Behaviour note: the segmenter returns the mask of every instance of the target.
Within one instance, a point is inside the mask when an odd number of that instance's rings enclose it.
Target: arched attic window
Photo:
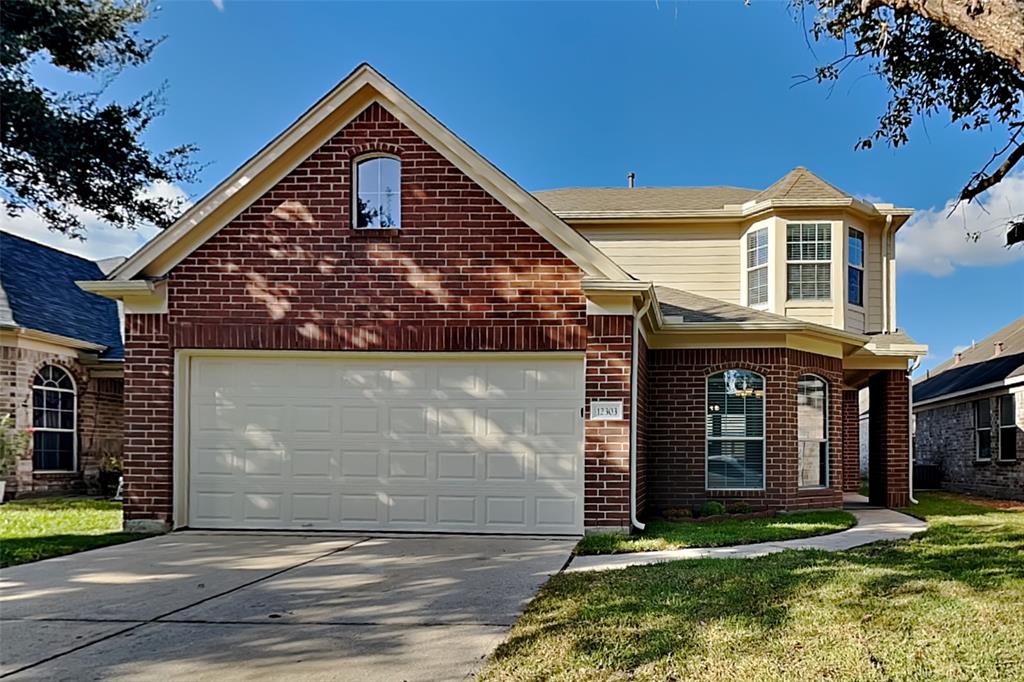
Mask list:
[[[359,158],[355,162],[353,195],[355,199],[353,210],[355,228],[364,229],[392,229],[401,227],[401,162],[395,157],[376,154]]]

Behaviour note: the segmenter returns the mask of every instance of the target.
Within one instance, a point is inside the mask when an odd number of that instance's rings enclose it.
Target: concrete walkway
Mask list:
[[[924,521],[889,509],[873,508],[846,509],[857,518],[858,524],[847,530],[832,534],[784,541],[714,548],[691,548],[676,550],[607,555],[576,556],[565,572],[572,572],[606,570],[678,560],[704,558],[752,558],[789,550],[813,549],[832,551],[844,550],[879,541],[902,540],[926,529],[927,525]]]

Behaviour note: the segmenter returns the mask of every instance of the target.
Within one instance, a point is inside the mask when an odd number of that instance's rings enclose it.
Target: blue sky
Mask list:
[[[783,2],[714,2],[430,3],[248,2],[166,1],[145,27],[147,34],[167,36],[148,65],[121,74],[108,89],[110,97],[131,98],[166,81],[166,114],[155,123],[148,139],[156,149],[191,141],[200,147],[197,159],[206,165],[200,182],[180,189],[197,199],[272,138],[360,62],[370,62],[510,176],[530,190],[567,186],[621,186],[628,170],[636,171],[639,185],[734,185],[763,188],[799,164],[852,193],[923,210],[916,223],[901,231],[898,315],[900,325],[933,349],[926,367],[1024,313],[1024,248],[1008,253],[997,247],[999,215],[1024,211],[1024,176],[989,198],[989,214],[975,209],[949,220],[943,207],[1000,140],[997,133],[965,134],[942,118],[916,128],[906,148],[853,151],[858,137],[869,133],[885,102],[883,85],[863,72],[848,75],[835,87],[794,83],[837,48],[807,43],[802,22]],[[124,254],[146,235],[113,234],[97,229],[89,245],[70,245],[91,257]],[[962,238],[964,223],[986,230],[980,244],[969,244]],[[57,87],[83,83],[43,71],[44,82]],[[31,220],[5,226],[25,233]]]

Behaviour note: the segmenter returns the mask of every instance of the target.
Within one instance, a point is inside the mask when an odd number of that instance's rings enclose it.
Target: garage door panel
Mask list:
[[[294,358],[252,359],[193,358],[190,404],[190,524],[196,527],[280,528],[320,528],[324,529],[574,533],[582,531],[583,483],[582,360],[521,359],[506,357],[493,361],[388,360],[381,362]]]

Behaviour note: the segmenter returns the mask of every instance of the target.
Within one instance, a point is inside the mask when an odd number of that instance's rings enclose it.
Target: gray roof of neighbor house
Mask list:
[[[725,186],[654,188],[567,188],[534,192],[534,196],[556,214],[569,214],[579,212],[604,213],[624,213],[640,211],[681,213],[722,209],[727,205],[740,205],[749,201],[788,200],[804,202],[818,200],[851,199],[851,195],[826,182],[805,168],[797,167],[767,188],[762,190]]]
[[[935,399],[949,394],[966,392],[1011,378],[1024,376],[1024,315],[988,337],[955,355],[928,372],[925,377],[915,382],[913,395],[915,402]]]
[[[0,230],[0,326],[29,328],[107,347],[99,356],[104,359],[123,359],[123,348],[117,302],[101,296],[85,292],[75,284],[76,280],[96,280],[104,278],[101,269],[95,262],[4,232]]]

